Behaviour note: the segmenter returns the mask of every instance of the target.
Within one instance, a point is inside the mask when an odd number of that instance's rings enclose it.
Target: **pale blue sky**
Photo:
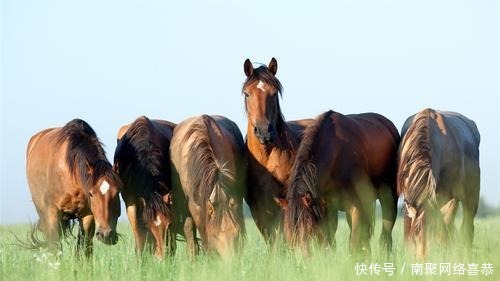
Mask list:
[[[500,9],[498,0],[442,1],[429,0],[417,1],[386,0],[298,1],[50,1],[1,0],[2,55],[1,60],[1,195],[0,223],[35,221],[37,217],[30,196],[25,176],[25,148],[30,137],[43,128],[63,125],[77,116],[88,121],[106,145],[108,159],[112,160],[115,147],[115,136],[119,127],[141,115],[178,122],[190,116],[204,113],[225,115],[236,122],[245,135],[246,121],[240,89],[244,80],[243,63],[245,59],[267,63],[273,55],[278,61],[278,76],[285,88],[281,106],[287,120],[316,116],[329,108],[343,113],[378,112],[389,118],[400,128],[407,116],[427,107],[461,112],[476,121],[482,136],[481,149],[482,195],[491,203],[500,204],[500,117]]]

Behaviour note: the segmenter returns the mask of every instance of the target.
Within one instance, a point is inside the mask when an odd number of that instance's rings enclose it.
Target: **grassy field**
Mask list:
[[[460,250],[447,250],[438,246],[431,248],[428,260],[420,264],[407,255],[403,246],[401,218],[399,219],[394,232],[394,251],[390,257],[384,257],[380,254],[377,241],[380,228],[380,220],[377,221],[375,235],[372,239],[372,257],[366,260],[360,260],[350,257],[347,247],[348,235],[346,221],[340,221],[337,237],[337,249],[333,251],[316,250],[310,257],[304,258],[299,254],[283,249],[270,251],[265,245],[251,220],[247,220],[247,239],[245,247],[240,256],[230,261],[225,261],[213,256],[201,255],[192,261],[187,256],[183,242],[179,242],[176,256],[160,262],[150,257],[140,259],[134,254],[132,237],[127,222],[120,223],[119,230],[123,236],[118,245],[108,246],[96,241],[93,260],[77,260],[73,254],[73,245],[64,244],[64,253],[53,255],[44,251],[30,251],[18,247],[12,233],[24,238],[29,229],[28,225],[14,226],[0,226],[0,280],[103,280],[234,280],[376,280],[500,280],[500,217],[491,217],[476,220],[476,234],[472,256],[466,258]],[[482,271],[485,263],[493,266],[493,273],[487,276]],[[440,265],[446,266],[450,263],[450,275],[440,274]],[[436,276],[426,275],[426,268],[431,269],[436,266]],[[415,269],[422,268],[422,276],[415,275],[418,271],[412,272],[412,264]],[[477,267],[477,276],[469,275],[476,272]],[[380,275],[376,276],[377,268]]]

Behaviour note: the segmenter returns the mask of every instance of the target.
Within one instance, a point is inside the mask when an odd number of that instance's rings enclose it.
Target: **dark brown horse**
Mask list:
[[[255,223],[267,242],[272,242],[282,230],[282,210],[286,192],[286,183],[290,175],[291,169],[300,140],[302,132],[307,125],[312,122],[312,119],[285,122],[279,103],[279,97],[282,91],[282,85],[276,77],[277,67],[277,60],[272,58],[268,67],[262,65],[255,69],[248,58],[244,64],[244,70],[247,77],[242,90],[245,96],[245,107],[248,119],[246,142],[248,154],[248,179],[246,200],[250,208]]]
[[[350,240],[350,248],[353,253],[370,253],[369,239],[373,230],[374,202],[379,197],[383,212],[383,224],[381,238],[382,246],[389,251],[392,241],[391,233],[396,217],[396,205],[398,197],[396,193],[396,157],[400,138],[397,130],[391,121],[378,114],[372,113],[345,115],[332,111],[328,111],[320,116],[306,129],[294,163],[289,181],[289,187],[287,196],[288,206],[285,211],[285,234],[287,241],[293,245],[300,246],[306,254],[309,248],[308,244],[311,238],[316,238],[320,243],[333,244],[338,222],[338,211],[342,210],[346,212],[348,222],[351,229]]]
[[[97,227],[97,238],[107,244],[115,244],[117,240],[116,225],[120,214],[119,191],[121,187],[121,181],[106,158],[105,153],[100,142],[92,128],[83,120],[76,119],[67,123],[64,127],[47,129],[36,134],[30,139],[27,151],[27,176],[32,198],[40,219],[38,225],[46,240],[46,247],[60,246],[61,234],[67,234],[71,219],[78,219],[80,227],[77,249],[83,249],[86,255],[90,256],[92,252],[92,238]],[[42,241],[33,240],[35,246],[44,246]]]
[[[190,253],[195,255],[197,251],[196,236],[196,228],[199,231],[205,250],[218,252],[222,257],[229,257],[238,249],[245,234],[242,205],[243,196],[246,180],[244,146],[243,139],[237,125],[225,117],[201,115],[203,116],[190,118],[182,122],[176,127],[170,148],[175,180],[174,203],[179,214],[184,220],[184,230]]]
[[[480,186],[479,148],[480,136],[477,127],[473,121],[458,113],[438,111],[431,109],[426,109],[407,119],[403,126],[402,133],[403,137],[399,152],[398,183],[398,192],[404,196],[405,239],[408,245],[415,250],[417,257],[422,258],[426,256],[427,246],[426,232],[431,232],[440,243],[447,243],[454,229],[454,220],[459,201],[463,207],[463,219],[462,228],[465,247],[471,249],[474,232],[473,220],[478,207]]]
[[[142,115],[132,123],[121,127],[118,134],[114,160],[114,166],[124,184],[121,193],[127,209],[127,213],[135,240],[136,250],[140,254],[144,249],[147,240],[151,244],[151,235],[154,242],[154,255],[161,260],[164,255],[165,244],[172,254],[175,249],[175,233],[169,225],[175,222],[171,199],[172,188],[169,147],[175,124],[161,120],[151,120]]]

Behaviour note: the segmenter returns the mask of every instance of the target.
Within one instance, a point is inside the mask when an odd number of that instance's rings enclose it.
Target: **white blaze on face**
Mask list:
[[[159,215],[155,218],[157,219],[154,221],[155,226],[160,226],[161,222],[160,216]]]
[[[100,187],[100,191],[103,195],[106,194],[107,190],[108,191],[110,187],[109,183],[105,180],[104,180],[101,185]]]
[[[264,92],[265,90],[264,86],[265,86],[264,82],[260,80],[259,81],[257,85],[257,88]]]

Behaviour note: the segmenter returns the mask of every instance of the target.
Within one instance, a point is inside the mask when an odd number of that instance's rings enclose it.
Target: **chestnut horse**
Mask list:
[[[77,219],[80,226],[77,245],[78,252],[83,248],[87,256],[92,255],[92,238],[97,227],[97,238],[106,244],[115,244],[117,240],[116,224],[120,213],[119,191],[121,187],[121,181],[112,168],[106,157],[102,146],[93,129],[84,120],[74,119],[61,128],[53,128],[44,130],[36,134],[30,139],[27,151],[27,177],[33,201],[39,216],[38,227],[44,235],[45,241],[41,241],[35,238],[36,228],[32,232],[33,247],[47,246],[52,248],[61,246],[60,241],[61,235],[66,235],[69,230],[71,219]]]
[[[291,169],[301,137],[302,132],[307,125],[312,122],[312,119],[285,122],[279,103],[279,97],[282,91],[282,85],[276,77],[277,67],[277,60],[273,57],[268,66],[261,65],[255,69],[248,58],[244,64],[244,71],[247,77],[242,89],[245,97],[245,107],[248,119],[246,142],[248,157],[248,178],[246,199],[257,227],[262,234],[267,243],[272,243],[278,237],[282,229],[282,210],[286,194],[286,183],[290,175]]]
[[[310,239],[315,237],[320,244],[333,244],[338,222],[338,210],[345,211],[350,229],[350,251],[355,254],[370,254],[369,240],[373,231],[375,199],[380,199],[383,215],[383,226],[380,240],[382,248],[389,251],[392,245],[392,231],[397,213],[396,174],[396,162],[397,150],[400,140],[399,134],[393,123],[379,114],[371,113],[344,115],[329,110],[320,116],[306,129],[293,166],[287,195],[288,205],[285,211],[285,236],[288,242],[295,246],[299,246],[304,252],[308,252]]]
[[[474,232],[473,220],[478,207],[480,186],[479,146],[480,140],[480,135],[475,123],[466,117],[458,113],[426,109],[407,119],[403,126],[402,133],[403,138],[399,152],[398,183],[398,192],[404,196],[404,218],[405,240],[409,246],[415,250],[417,257],[422,258],[427,255],[427,245],[426,232],[432,233],[439,242],[446,244],[454,230],[454,220],[459,201],[463,207],[463,218],[462,227],[464,242],[467,249],[471,249]]]
[[[242,205],[246,179],[244,145],[242,136],[236,124],[225,117],[201,115],[203,116],[190,118],[178,124],[175,129],[170,148],[175,184],[174,197],[174,205],[177,211],[184,221],[184,231],[190,254],[193,255],[197,253],[196,228],[199,231],[204,248],[208,251],[215,251],[225,258],[232,256],[241,244],[245,234],[245,230]]]
[[[175,251],[175,234],[170,225],[175,222],[171,202],[172,183],[171,179],[169,147],[175,124],[161,120],[151,120],[142,115],[132,123],[121,127],[118,134],[114,160],[114,167],[123,182],[123,187],[121,194],[126,206],[128,216],[135,240],[136,251],[140,253],[144,250],[146,242],[151,243],[151,235],[154,240],[154,255],[159,259],[163,258],[166,243],[171,254]]]

